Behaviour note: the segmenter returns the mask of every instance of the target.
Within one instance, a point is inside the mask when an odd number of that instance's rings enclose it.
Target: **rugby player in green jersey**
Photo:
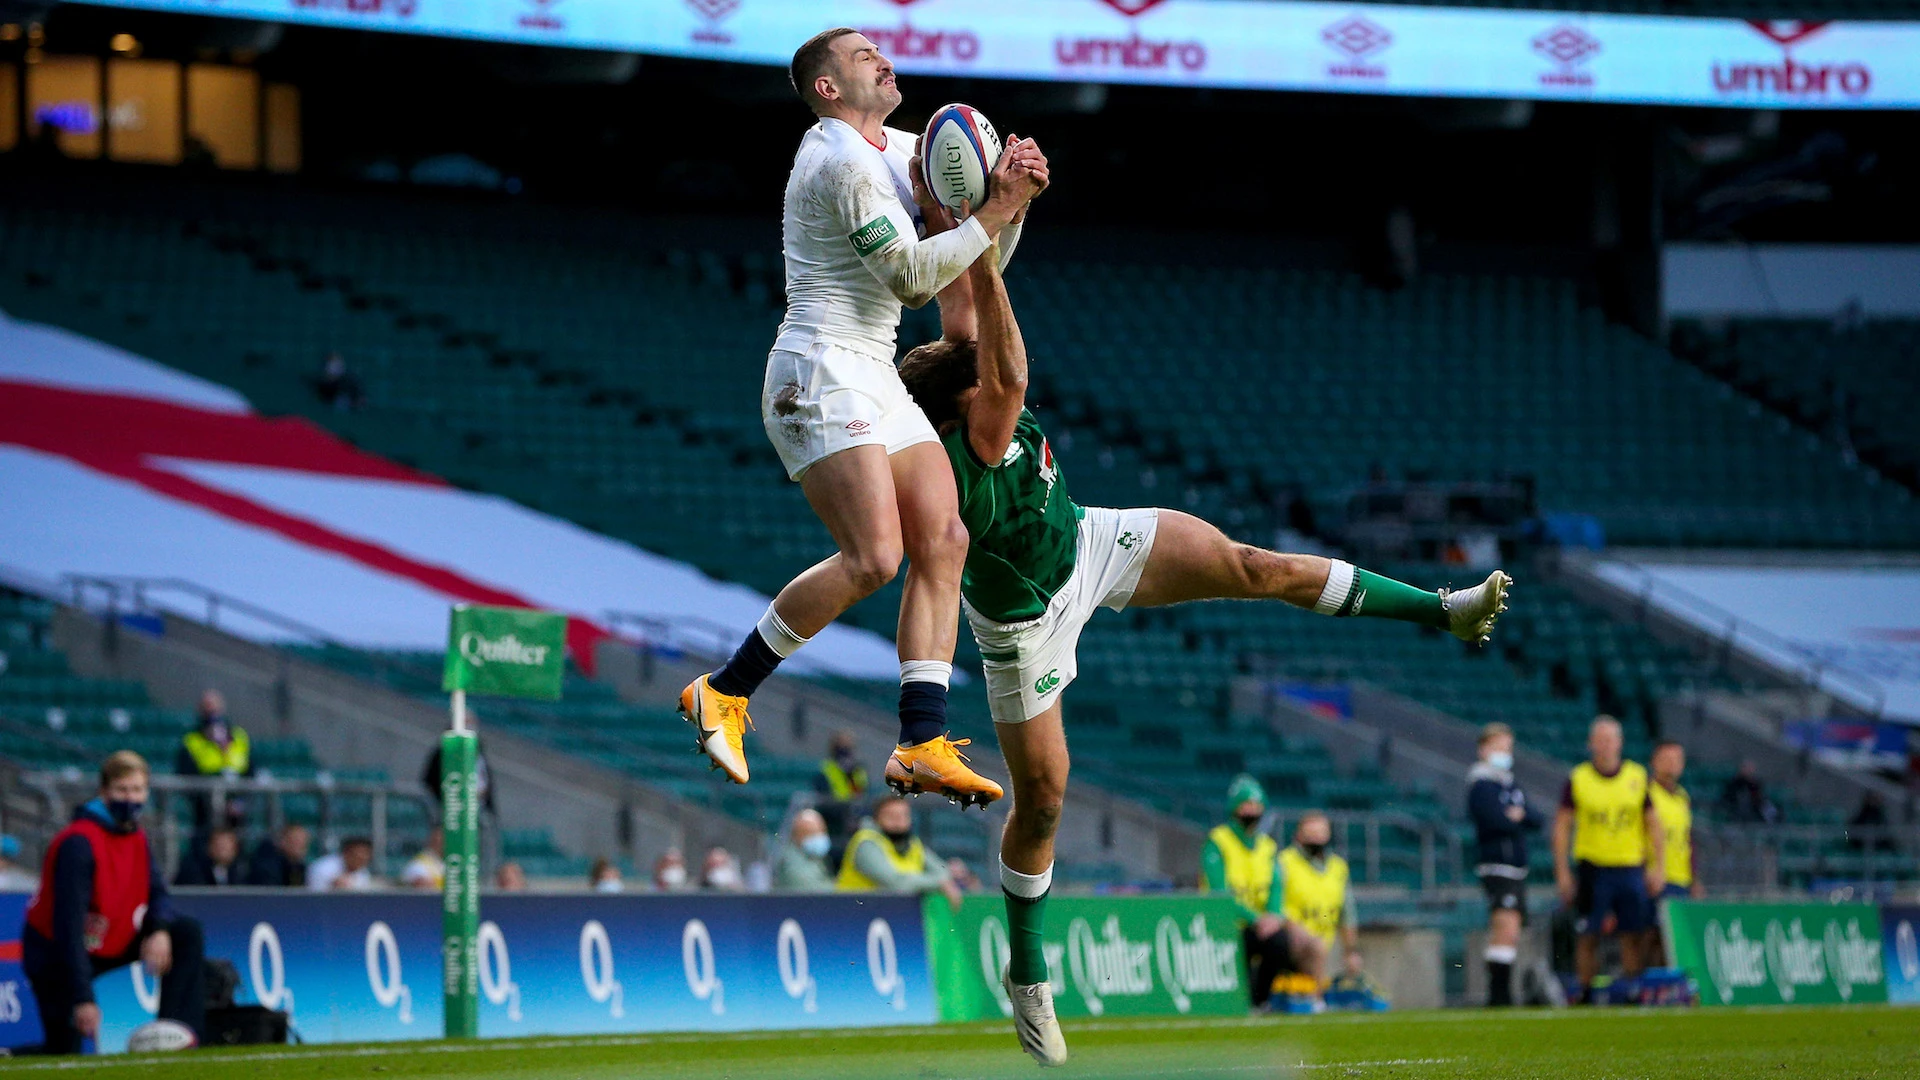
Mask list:
[[[1013,802],[1003,833],[1001,877],[1007,905],[1011,961],[1003,977],[1021,1044],[1042,1065],[1063,1064],[1067,1052],[1053,1006],[1040,933],[1069,765],[1060,696],[1076,675],[1075,647],[1083,627],[1097,608],[1147,607],[1210,599],[1274,599],[1330,616],[1384,617],[1443,629],[1472,644],[1487,641],[1512,579],[1499,570],[1468,590],[1429,592],[1323,556],[1272,552],[1234,541],[1202,519],[1169,509],[1105,509],[1075,505],[1040,424],[1025,406],[1028,360],[992,248],[940,295],[943,339],[913,349],[900,364],[901,378],[942,439],[957,483],[962,520],[971,534],[962,583],[963,607],[982,656],[991,713],[1012,782]],[[952,221],[938,208],[929,217],[930,233]]]

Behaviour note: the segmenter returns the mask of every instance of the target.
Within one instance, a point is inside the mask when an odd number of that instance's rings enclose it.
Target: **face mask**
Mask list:
[[[815,834],[804,839],[799,846],[802,851],[809,856],[817,858],[825,857],[829,852],[831,845],[830,838],[824,834]]]
[[[110,818],[116,826],[125,829],[131,829],[137,826],[145,808],[144,801],[105,800],[105,805]]]
[[[1303,853],[1310,859],[1319,859],[1325,854],[1328,844],[1324,843],[1303,843],[1299,844]]]
[[[676,866],[670,866],[659,872],[659,883],[665,888],[678,888],[686,883],[686,871],[684,867]]]
[[[1258,826],[1264,815],[1260,814],[1254,814],[1250,815],[1239,815],[1237,819],[1245,829],[1252,830]]]
[[[593,891],[597,893],[618,893],[623,891],[623,881],[616,877],[605,877],[594,883]]]
[[[716,867],[707,874],[707,882],[710,887],[721,888],[732,888],[738,886],[741,882],[741,875],[737,868],[730,864]]]
[[[1512,769],[1514,758],[1511,752],[1500,751],[1489,754],[1486,763],[1499,770],[1508,771]]]

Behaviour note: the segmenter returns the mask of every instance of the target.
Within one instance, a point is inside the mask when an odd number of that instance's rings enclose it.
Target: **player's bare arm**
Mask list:
[[[1006,453],[1023,410],[1028,383],[1028,357],[993,250],[976,262],[968,275],[979,333],[976,352],[980,382],[968,414],[968,443],[982,462],[999,462]]]

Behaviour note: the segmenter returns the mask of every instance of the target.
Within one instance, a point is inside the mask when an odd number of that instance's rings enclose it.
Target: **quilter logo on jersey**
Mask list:
[[[1587,61],[1601,50],[1600,41],[1584,30],[1569,23],[1563,23],[1532,38],[1531,47],[1535,53],[1552,61],[1557,65],[1556,70],[1539,75],[1539,82],[1544,86],[1569,88],[1586,88],[1594,86],[1594,76],[1584,68]]]
[[[1127,37],[1060,37],[1055,39],[1055,58],[1059,67],[1070,70],[1087,68],[1198,73],[1207,66],[1208,51],[1204,43],[1196,40],[1181,41],[1143,36],[1139,31],[1138,19],[1160,5],[1165,0],[1102,0],[1105,4],[1129,20]]]
[[[1776,62],[1716,61],[1711,72],[1715,90],[1724,97],[1783,98],[1813,101],[1860,98],[1871,92],[1873,77],[1868,65],[1855,61],[1805,63],[1794,58],[1792,49],[1820,34],[1832,23],[1827,20],[1750,20],[1749,25],[1779,48],[1783,56]]]
[[[1355,15],[1325,27],[1321,34],[1324,43],[1347,59],[1330,64],[1326,71],[1330,77],[1344,79],[1383,80],[1387,77],[1386,67],[1367,63],[1367,58],[1378,55],[1391,46],[1394,37],[1387,29],[1361,15]]]
[[[695,41],[708,44],[731,44],[735,39],[719,25],[739,9],[741,0],[686,0],[687,5],[707,21],[707,25],[694,30],[691,36]]]

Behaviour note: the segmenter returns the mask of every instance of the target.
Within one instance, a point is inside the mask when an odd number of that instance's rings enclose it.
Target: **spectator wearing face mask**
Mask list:
[[[79,1053],[83,1039],[98,1037],[102,1015],[92,989],[94,978],[137,962],[160,981],[158,1016],[182,1023],[204,1040],[205,989],[202,927],[195,919],[173,912],[169,894],[141,824],[149,791],[150,771],[146,760],[129,751],[118,751],[103,762],[98,795],[76,809],[72,822],[50,843],[38,891],[29,907],[21,937],[21,964],[37,1001],[45,1038],[40,1051],[53,1054]]]
[[[686,864],[682,853],[676,848],[670,848],[656,860],[653,873],[654,887],[661,891],[680,891],[688,888],[688,877]]]
[[[595,860],[589,872],[589,886],[592,891],[598,893],[619,893],[625,890],[623,877],[618,867],[609,860],[603,857]]]
[[[1526,883],[1529,861],[1527,833],[1542,829],[1545,818],[1528,804],[1513,775],[1514,734],[1506,724],[1495,723],[1484,726],[1478,741],[1478,761],[1470,771],[1467,808],[1476,830],[1479,854],[1476,868],[1489,902],[1488,942],[1483,956],[1489,979],[1489,1006],[1512,1006],[1512,972],[1517,958],[1519,937],[1526,915]]]
[[[945,863],[914,834],[912,810],[905,798],[891,795],[877,802],[871,820],[864,822],[847,844],[836,886],[843,891],[884,891],[910,893],[942,892],[956,908],[962,897],[947,871]]]
[[[783,891],[808,892],[824,892],[834,890],[834,878],[828,859],[832,844],[823,817],[817,810],[803,809],[794,815],[788,833],[775,856],[773,887]]]
[[[736,892],[745,890],[745,880],[738,862],[725,847],[716,846],[709,849],[704,860],[700,885],[707,890]]]
[[[1250,982],[1251,1005],[1257,1009],[1267,1006],[1274,978],[1291,967],[1292,957],[1282,915],[1282,893],[1275,885],[1278,875],[1278,845],[1260,827],[1266,811],[1265,791],[1254,777],[1244,774],[1235,777],[1228,790],[1227,806],[1231,821],[1214,827],[1202,852],[1201,892],[1229,893],[1239,906],[1245,956],[1255,969]]]
[[[827,757],[823,759],[813,782],[817,797],[816,806],[825,823],[830,840],[845,840],[857,818],[857,805],[865,796],[868,786],[867,770],[859,763],[855,739],[851,732],[842,730],[833,736]]]
[[[198,725],[183,736],[175,761],[175,773],[186,776],[239,778],[254,776],[249,735],[245,729],[230,722],[224,697],[218,690],[208,689],[203,692],[198,708]],[[215,807],[209,795],[195,795],[192,802],[196,835],[204,838],[215,825],[237,826],[244,820],[246,809],[244,798],[228,797],[223,806]]]

